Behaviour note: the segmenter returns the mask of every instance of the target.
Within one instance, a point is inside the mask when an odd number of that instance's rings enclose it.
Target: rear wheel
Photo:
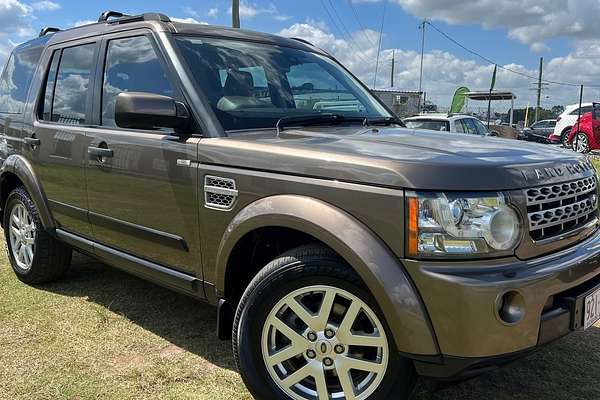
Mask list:
[[[587,153],[590,151],[590,147],[589,140],[586,134],[582,132],[579,132],[576,137],[573,141],[573,149],[578,152],[583,153]]]
[[[3,225],[8,255],[12,267],[19,280],[29,284],[39,284],[58,279],[67,271],[71,260],[71,249],[48,234],[43,228],[36,205],[23,187],[18,187],[12,191],[8,197],[5,208]]]
[[[398,354],[392,337],[374,299],[351,269],[332,252],[320,246],[305,246],[284,254],[265,267],[248,287],[238,307],[234,324],[233,342],[237,365],[247,386],[257,399],[323,400],[328,399],[407,399],[412,391],[415,379],[412,363]]]

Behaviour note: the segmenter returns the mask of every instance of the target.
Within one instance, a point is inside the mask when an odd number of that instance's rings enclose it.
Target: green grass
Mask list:
[[[14,277],[3,251],[0,260],[0,399],[68,399],[73,400],[96,399],[251,399],[235,369],[229,342],[220,341],[213,335],[217,316],[213,308],[107,267],[81,255],[76,256],[68,276],[60,282],[38,287],[25,286]],[[600,393],[600,329],[594,328],[586,333],[575,333],[508,367],[487,374],[472,380],[440,389],[421,383],[417,389],[416,400],[523,399],[593,399]]]

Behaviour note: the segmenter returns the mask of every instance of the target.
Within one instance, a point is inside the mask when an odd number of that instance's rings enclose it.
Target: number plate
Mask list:
[[[585,298],[584,307],[584,330],[588,329],[600,320],[600,289]]]

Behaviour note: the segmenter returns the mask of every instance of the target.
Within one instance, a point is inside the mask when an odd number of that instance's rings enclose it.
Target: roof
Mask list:
[[[492,101],[499,100],[511,100],[517,98],[515,94],[511,92],[505,91],[492,91],[490,96],[490,91],[481,91],[477,92],[469,92],[465,93],[466,97],[472,100],[483,100],[487,101],[491,99]]]
[[[155,13],[146,13],[135,16],[126,16],[93,23],[58,31],[27,42],[23,45],[28,45],[35,42],[55,44],[76,39],[138,28],[149,28],[154,30],[176,34],[198,35],[202,36],[246,40],[301,49],[325,54],[324,51],[303,40],[282,37],[276,35],[234,28],[201,24],[195,24],[172,21],[164,15]]]

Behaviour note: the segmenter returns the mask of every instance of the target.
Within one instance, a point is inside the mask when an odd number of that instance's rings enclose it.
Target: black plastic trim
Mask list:
[[[124,221],[93,212],[89,211],[89,219],[92,225],[102,226],[109,229],[118,231],[122,233],[156,243],[168,247],[188,252],[189,248],[185,239],[179,236],[136,224]]]

